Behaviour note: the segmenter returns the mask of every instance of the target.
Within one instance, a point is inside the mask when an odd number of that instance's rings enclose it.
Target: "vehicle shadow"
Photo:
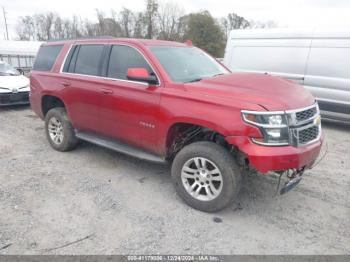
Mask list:
[[[171,173],[171,163],[163,164],[159,164],[141,160],[101,147],[93,145],[87,142],[82,142],[76,150],[92,153],[96,159],[96,154],[99,154],[98,158],[100,164],[111,165],[117,161],[117,165],[120,167],[131,169],[133,174],[139,174],[134,178],[141,182],[146,181],[160,187],[165,184],[170,185],[163,188],[172,188]],[[278,178],[271,175],[255,174],[245,176],[242,181],[242,187],[237,199],[234,204],[216,214],[222,214],[222,215],[238,211],[244,208],[247,211],[260,203],[272,205],[276,199],[276,193],[278,182]],[[169,193],[170,196],[175,196],[174,201],[181,201],[180,197],[175,194],[175,190]],[[189,208],[183,203],[185,209]],[[284,180],[280,181],[282,186]],[[107,155],[109,157],[103,157]]]

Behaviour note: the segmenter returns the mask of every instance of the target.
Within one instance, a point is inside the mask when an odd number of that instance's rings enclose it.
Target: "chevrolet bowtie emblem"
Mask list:
[[[317,116],[314,121],[314,124],[319,125],[321,124],[321,116]]]

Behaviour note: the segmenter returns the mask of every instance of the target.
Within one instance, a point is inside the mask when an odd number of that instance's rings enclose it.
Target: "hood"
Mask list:
[[[313,104],[315,100],[311,94],[301,86],[291,81],[269,75],[249,73],[234,73],[205,79],[198,82],[190,83],[186,83],[185,86],[188,91],[193,92],[200,93],[207,96],[218,97],[227,99],[238,100],[259,105],[270,111],[281,111],[295,109],[305,107]]]
[[[21,88],[29,85],[29,79],[26,77],[22,75],[17,75],[19,76],[0,76],[0,88],[6,88],[10,90],[11,90],[14,88]]]

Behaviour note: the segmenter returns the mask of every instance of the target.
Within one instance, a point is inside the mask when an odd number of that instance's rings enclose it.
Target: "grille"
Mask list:
[[[296,118],[298,122],[304,121],[308,120],[317,114],[317,110],[316,107],[311,107],[313,108],[310,108],[306,110],[298,112],[296,112]]]
[[[311,141],[316,139],[318,137],[319,131],[319,127],[317,126],[313,126],[299,131],[299,144],[305,144]]]
[[[5,104],[20,103],[24,103],[29,101],[29,92],[22,92],[20,93],[12,93],[0,94],[0,104]]]

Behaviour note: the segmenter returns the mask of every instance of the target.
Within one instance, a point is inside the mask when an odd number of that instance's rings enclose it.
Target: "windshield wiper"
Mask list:
[[[211,77],[221,76],[219,75],[224,75],[224,73],[219,73],[214,75]]]
[[[202,80],[204,78],[197,78],[184,82],[187,83],[198,82]]]
[[[191,80],[185,82],[185,83],[189,83],[201,81],[203,78],[196,78]],[[223,73],[219,73],[211,76],[205,77],[204,78],[209,78],[218,76],[223,75],[225,74]]]

